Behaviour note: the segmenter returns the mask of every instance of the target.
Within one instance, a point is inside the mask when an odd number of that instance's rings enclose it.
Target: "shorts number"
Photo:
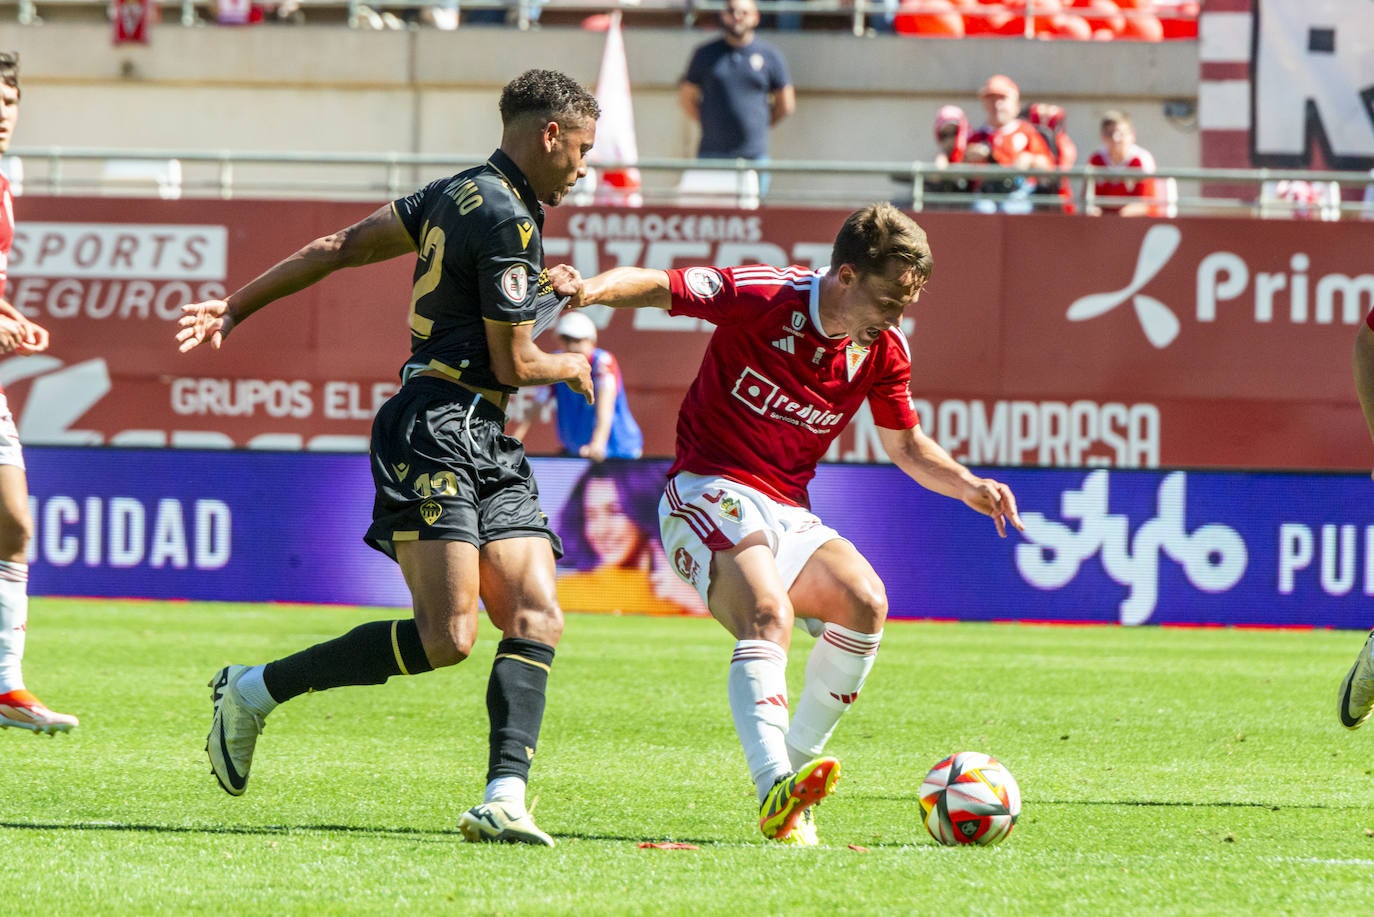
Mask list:
[[[452,496],[457,494],[457,478],[453,472],[442,471],[427,475],[420,475],[416,481],[416,487],[421,496],[427,497],[436,496]]]

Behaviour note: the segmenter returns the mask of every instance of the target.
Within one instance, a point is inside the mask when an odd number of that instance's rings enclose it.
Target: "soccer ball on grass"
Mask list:
[[[1011,832],[1020,813],[1021,802],[1018,784],[1008,770],[993,757],[979,752],[960,752],[946,758],[934,766],[926,776],[920,790],[920,803],[923,821],[930,834],[943,845],[992,845],[1000,842]]]

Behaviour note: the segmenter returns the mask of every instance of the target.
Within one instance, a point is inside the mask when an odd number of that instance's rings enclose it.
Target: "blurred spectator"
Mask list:
[[[795,111],[795,92],[785,60],[779,50],[755,37],[760,15],[754,0],[729,0],[719,15],[721,37],[695,48],[679,87],[680,104],[686,114],[700,125],[701,133],[697,156],[704,159],[744,159],[766,162],[769,152],[769,128]],[[760,191],[767,194],[767,175],[760,175]]]
[[[1061,106],[1047,103],[1031,103],[1022,113],[1022,117],[1037,129],[1049,147],[1055,163],[1061,169],[1069,169],[1077,161],[1078,151],[1077,146],[1067,131],[1067,113]],[[1064,213],[1074,213],[1075,207],[1071,182],[1066,178],[1059,181],[1056,188],[1054,182],[1042,181],[1038,189],[1046,193],[1057,193],[1062,200]]]
[[[612,462],[589,467],[574,487],[561,511],[557,528],[565,549],[557,585],[559,604],[565,611],[654,614],[708,614],[695,588],[677,576],[670,566],[659,535],[658,506],[664,482],[663,466],[655,463]]]
[[[1010,168],[1023,169],[1051,169],[1056,167],[1055,157],[1046,139],[1034,125],[1020,117],[1020,91],[1015,82],[1006,75],[999,74],[989,77],[979,92],[988,121],[970,136],[968,145],[985,144],[993,162]],[[1036,190],[1037,182],[1033,177],[1016,176],[1004,183],[1010,190],[1002,197],[999,188],[985,180],[980,183],[980,191],[986,194],[998,194],[1000,198],[988,198],[983,202],[1006,212],[1029,212],[1032,207],[1027,197]]]
[[[938,150],[934,157],[933,162],[937,169],[944,169],[951,165],[964,163],[970,129],[969,121],[963,109],[953,105],[945,105],[938,110],[933,127],[934,135]],[[969,177],[929,174],[924,179],[924,189],[927,194],[947,195],[952,194],[971,194],[977,182]],[[927,203],[927,209],[962,209],[968,207],[968,202],[937,200]]]
[[[1090,155],[1089,165],[1100,168],[1133,169],[1143,173],[1140,180],[1098,177],[1092,180],[1092,205],[1087,212],[1093,215],[1147,216],[1158,215],[1159,194],[1153,174],[1157,168],[1152,155],[1137,144],[1133,126],[1128,114],[1118,110],[1107,110],[1100,120],[1100,134],[1104,145]]]
[[[556,410],[558,436],[565,455],[588,458],[597,463],[606,459],[632,459],[641,457],[643,446],[642,433],[629,408],[625,387],[618,363],[610,352],[597,346],[596,325],[582,312],[569,311],[560,318],[555,330],[566,352],[583,354],[590,363],[596,403],[588,405],[583,396],[564,383],[538,389],[534,396],[536,403],[543,405],[552,401]],[[527,413],[510,434],[521,440],[531,424]]]

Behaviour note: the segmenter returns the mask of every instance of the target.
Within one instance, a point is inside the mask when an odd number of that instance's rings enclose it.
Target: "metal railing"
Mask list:
[[[157,197],[324,199],[372,201],[397,198],[430,180],[483,162],[487,154],[431,155],[427,154],[30,147],[15,149],[1,166],[22,194],[151,196]],[[1079,166],[1062,170],[1019,170],[998,166],[955,165],[941,170],[933,162],[774,161],[662,159],[643,159],[632,165],[642,173],[642,201],[647,204],[703,203],[731,206],[756,206],[760,199],[774,206],[849,206],[875,199],[891,199],[917,210],[939,208],[1062,210],[1064,201],[1053,194],[988,194],[975,189],[957,194],[932,191],[927,183],[950,179],[997,180],[1020,177],[1055,186],[1067,181],[1080,208],[1094,205],[1093,178],[1140,179],[1140,171]],[[1330,190],[1340,217],[1369,216],[1374,204],[1374,173],[1312,170],[1160,168],[1154,176],[1177,189],[1169,208],[1178,214],[1258,215],[1267,185],[1298,181]],[[685,176],[720,175],[724,189],[687,190]],[[1269,214],[1300,209],[1302,201],[1270,201]],[[574,203],[597,202],[596,190],[585,186],[574,190]],[[772,185],[764,196],[758,193],[759,177]],[[626,164],[605,162],[600,169],[624,168]],[[752,194],[734,189],[753,188]]]
[[[711,17],[725,6],[725,0],[286,0],[280,4],[300,11],[307,20],[313,12],[341,19],[351,28],[403,28],[412,25],[389,14],[393,11],[443,10],[455,16],[475,12],[502,11],[510,25],[523,31],[537,26],[546,14],[592,14],[621,10],[628,16],[654,15],[667,20],[679,19],[684,27],[694,26],[699,19]],[[898,0],[757,0],[761,12],[767,16],[805,16],[810,19],[847,20],[850,31],[857,37],[872,33],[876,16],[888,19],[898,11]],[[0,11],[12,5],[19,25],[36,25],[43,21],[42,9],[53,13],[54,17],[79,13],[87,18],[109,14],[109,0],[0,0]],[[1021,36],[1027,39],[1037,38],[1037,24],[1062,12],[1058,1],[1037,9],[1037,0],[1027,0],[1022,4],[985,3],[959,9],[959,15],[990,18],[1011,16],[1022,23]],[[188,27],[215,21],[215,0],[151,0],[163,13],[163,21],[176,21]],[[1194,20],[1196,16],[1175,6],[1163,4],[1146,9],[1123,5],[1113,16],[1129,19],[1139,17]],[[1081,10],[1064,10],[1070,13],[1086,13]]]

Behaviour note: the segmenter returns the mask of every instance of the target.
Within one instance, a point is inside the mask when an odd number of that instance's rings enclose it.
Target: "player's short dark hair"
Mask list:
[[[0,82],[13,88],[19,93],[19,57],[18,52],[6,51],[0,51]]]
[[[561,125],[570,120],[597,120],[602,112],[594,95],[580,84],[562,72],[550,70],[532,69],[522,74],[506,85],[502,91],[499,104],[503,125],[508,125],[523,116],[534,115],[544,122],[556,121]]]
[[[896,261],[914,269],[924,283],[929,280],[933,267],[933,258],[925,231],[908,215],[890,203],[879,202],[854,212],[846,219],[836,238],[832,249],[831,270],[836,272],[842,264],[851,264],[861,274],[884,274],[891,262]]]

